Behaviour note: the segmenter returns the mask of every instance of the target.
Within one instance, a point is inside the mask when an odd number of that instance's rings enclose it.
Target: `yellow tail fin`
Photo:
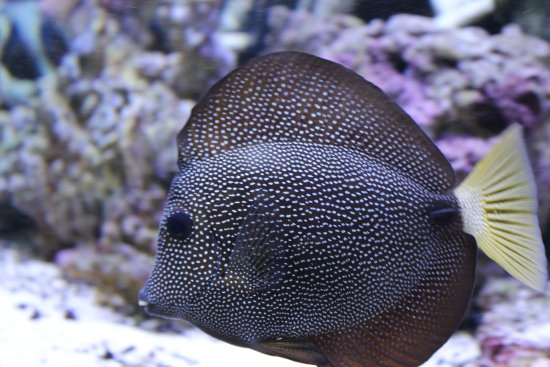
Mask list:
[[[473,171],[454,192],[460,203],[465,232],[472,234],[476,239],[478,246],[489,256],[516,278],[536,290],[544,291],[548,282],[547,263],[538,223],[536,187],[522,136],[522,128],[518,125],[513,125],[504,132],[502,139],[492,151],[477,164]]]

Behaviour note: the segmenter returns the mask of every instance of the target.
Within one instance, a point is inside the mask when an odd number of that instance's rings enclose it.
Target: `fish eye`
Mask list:
[[[168,232],[170,236],[177,239],[182,240],[186,239],[191,234],[193,227],[193,222],[189,215],[183,212],[179,212],[170,216],[167,220],[166,225]]]

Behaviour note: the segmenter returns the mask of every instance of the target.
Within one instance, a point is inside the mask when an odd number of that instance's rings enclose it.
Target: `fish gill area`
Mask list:
[[[550,24],[550,5],[543,6],[546,12],[531,12],[537,1],[521,2],[514,7],[504,0],[491,13],[458,21],[456,27],[441,27],[426,0],[415,15],[397,8],[382,14],[364,9],[362,2],[325,0],[306,1],[198,0],[0,0],[0,300],[0,366],[261,366],[299,365],[225,345],[202,334],[187,323],[147,317],[137,305],[137,295],[153,267],[157,233],[171,179],[177,170],[176,138],[200,96],[219,79],[251,57],[286,50],[306,52],[340,63],[380,87],[418,123],[447,157],[461,181],[498,140],[497,135],[513,122],[524,126],[539,193],[539,218],[548,253],[550,241],[550,37],[541,24]],[[521,366],[550,367],[550,293],[538,294],[508,276],[498,265],[481,256],[474,299],[460,330],[424,366]]]

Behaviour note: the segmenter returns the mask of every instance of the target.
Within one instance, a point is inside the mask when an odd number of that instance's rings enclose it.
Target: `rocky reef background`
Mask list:
[[[511,123],[523,124],[539,190],[541,227],[548,246],[550,239],[550,7],[544,0],[515,1],[490,1],[494,8],[473,13],[445,10],[440,1],[390,1],[382,2],[318,0],[305,1],[199,0],[0,0],[0,248],[16,247],[23,263],[30,258],[45,259],[62,270],[57,277],[73,283],[96,286],[95,301],[141,321],[145,319],[136,306],[137,292],[143,286],[154,261],[157,230],[169,184],[177,166],[176,135],[186,121],[196,100],[215,82],[250,57],[283,50],[305,51],[345,65],[383,89],[417,121],[447,157],[461,180],[498,139],[497,135]],[[452,357],[453,347],[430,362],[435,365],[550,366],[550,339],[535,335],[550,335],[550,296],[533,293],[509,279],[497,265],[483,260],[472,308],[455,343],[468,346],[469,357]]]

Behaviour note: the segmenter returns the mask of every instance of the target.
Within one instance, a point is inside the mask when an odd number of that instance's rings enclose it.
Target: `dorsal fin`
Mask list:
[[[240,278],[244,277],[253,291],[265,291],[277,286],[283,278],[283,273],[281,253],[282,245],[280,236],[281,232],[278,226],[278,218],[279,210],[273,198],[261,190],[257,196],[251,209],[244,220],[229,260],[228,275],[238,276]]]
[[[396,168],[404,175],[422,184],[434,192],[444,192],[453,185],[455,177],[451,166],[439,150],[409,116],[381,90],[352,71],[338,64],[311,55],[295,52],[281,52],[251,60],[231,73],[215,85],[195,107],[187,124],[178,136],[181,166],[193,159],[200,159],[243,146],[268,142],[307,142],[343,146],[368,152],[372,156]]]

